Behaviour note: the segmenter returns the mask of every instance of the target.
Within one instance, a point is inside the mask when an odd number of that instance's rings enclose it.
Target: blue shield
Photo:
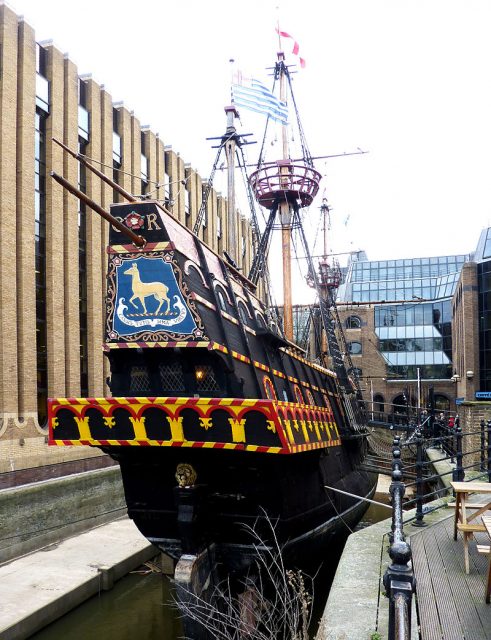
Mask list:
[[[113,322],[113,330],[120,335],[130,335],[142,332],[151,331],[160,332],[164,331],[180,334],[191,334],[196,328],[196,324],[180,290],[171,265],[160,257],[156,258],[136,257],[135,259],[125,260],[120,265],[116,266],[116,292]]]

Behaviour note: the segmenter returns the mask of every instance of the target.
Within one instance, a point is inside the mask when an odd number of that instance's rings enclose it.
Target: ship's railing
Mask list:
[[[250,185],[259,203],[263,206],[270,209],[283,199],[290,201],[296,200],[300,208],[310,205],[318,192],[321,174],[308,165],[284,161],[279,161],[274,163],[265,165],[260,169],[252,173],[249,178]]]

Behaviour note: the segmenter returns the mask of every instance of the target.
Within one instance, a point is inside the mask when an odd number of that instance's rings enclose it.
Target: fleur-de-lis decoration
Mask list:
[[[112,416],[104,416],[103,419],[105,426],[106,426],[111,429],[111,428],[115,426],[115,418]]]
[[[199,418],[200,422],[200,427],[205,428],[203,429],[207,430],[213,426],[211,417],[201,417]]]

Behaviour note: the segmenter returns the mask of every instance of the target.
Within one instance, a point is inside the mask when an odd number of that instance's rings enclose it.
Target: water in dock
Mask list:
[[[182,637],[182,630],[177,611],[173,604],[171,583],[168,578],[156,573],[145,575],[135,573],[127,576],[117,582],[112,590],[93,597],[57,621],[31,637],[35,640],[157,640],[176,640]]]
[[[167,577],[157,573],[149,573],[145,575],[133,573],[117,582],[112,590],[95,596],[33,636],[31,640],[136,640],[178,640],[183,634],[178,614],[172,596],[172,583]],[[312,618],[311,633],[313,638],[324,607],[343,546],[342,544],[330,555],[330,559],[320,570],[315,581],[315,599]],[[386,518],[390,515],[390,511],[381,506],[371,505],[357,528],[364,527]],[[388,496],[385,490],[384,479],[382,476],[374,499],[381,502],[388,502]]]

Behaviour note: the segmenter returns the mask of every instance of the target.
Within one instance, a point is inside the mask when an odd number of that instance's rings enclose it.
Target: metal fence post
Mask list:
[[[481,419],[480,424],[480,464],[480,471],[486,471],[486,428],[485,430],[486,425],[485,421]]]
[[[488,420],[487,425],[487,468],[488,482],[491,482],[491,420]]]
[[[456,447],[456,466],[452,473],[452,480],[461,482],[464,481],[465,476],[465,472],[463,468],[463,450],[462,443],[463,439],[462,430],[460,426],[460,419],[457,417],[455,425]]]
[[[424,440],[421,431],[417,430],[415,440],[417,449],[416,470],[416,506],[415,521],[413,522],[413,526],[421,527],[426,525],[423,520],[424,516],[423,507],[424,490],[423,492],[423,479],[424,457],[423,446]]]
[[[402,478],[402,465],[400,443],[400,436],[396,436],[393,440],[392,449],[392,461],[391,465],[392,469],[392,478],[395,471],[399,472],[399,473]],[[392,544],[394,540],[395,520],[394,515],[395,511],[394,506],[392,510],[392,515],[391,532],[389,535],[389,540]],[[391,492],[391,489],[388,490]]]
[[[392,516],[392,541],[389,552],[392,562],[384,574],[383,581],[386,595],[389,599],[389,619],[388,640],[409,640],[411,633],[411,609],[412,595],[415,590],[415,580],[411,563],[411,550],[409,544],[404,540],[402,503],[405,487],[402,481],[402,473],[398,466],[398,461],[394,459],[394,467],[392,473],[392,481],[390,488],[393,509]],[[394,453],[400,454],[400,449],[394,449]]]

